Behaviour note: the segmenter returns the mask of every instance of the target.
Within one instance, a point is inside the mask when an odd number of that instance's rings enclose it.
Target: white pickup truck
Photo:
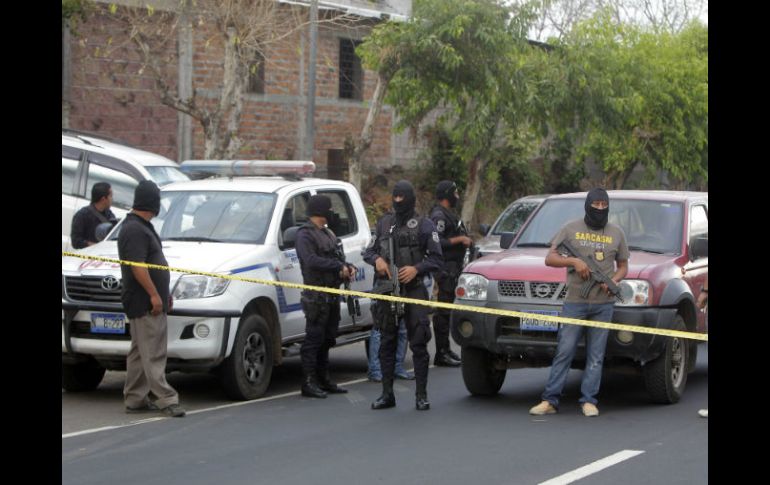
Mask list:
[[[313,162],[224,163],[232,174],[280,172],[274,176],[225,177],[168,184],[161,189],[161,213],[152,221],[162,240],[169,267],[241,277],[288,282],[303,283],[293,239],[296,229],[306,221],[306,203],[311,195],[322,194],[330,197],[339,220],[333,228],[343,243],[347,261],[360,268],[352,290],[371,291],[373,270],[363,262],[361,254],[370,239],[370,229],[361,199],[354,185],[339,181],[304,177],[314,169]],[[266,392],[274,365],[280,365],[284,357],[298,354],[304,335],[305,320],[300,304],[300,290],[172,271],[170,287],[175,303],[168,319],[168,369],[192,372],[216,370],[229,398],[244,400],[255,399]],[[123,370],[130,345],[131,322],[125,316],[120,299],[121,275],[119,264],[62,256],[62,387],[70,392],[97,388],[106,370]],[[345,300],[341,299],[341,319],[337,346],[366,339],[372,324],[369,298],[359,301],[360,314],[351,315]],[[79,252],[83,254],[118,259],[117,244],[120,223],[103,241]]]

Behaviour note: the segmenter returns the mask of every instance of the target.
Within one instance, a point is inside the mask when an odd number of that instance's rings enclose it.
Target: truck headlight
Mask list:
[[[623,280],[619,283],[620,293],[624,301],[624,304],[616,300],[616,305],[621,306],[647,306],[651,300],[652,297],[649,282],[642,280],[637,280],[631,279],[629,280]]]
[[[468,300],[486,300],[487,298],[488,279],[480,275],[468,273],[466,274],[461,274],[458,280],[458,284],[455,291],[457,298]]]
[[[221,295],[228,287],[230,280],[222,278],[196,275],[184,275],[178,281],[173,292],[173,299],[178,300],[211,297]]]

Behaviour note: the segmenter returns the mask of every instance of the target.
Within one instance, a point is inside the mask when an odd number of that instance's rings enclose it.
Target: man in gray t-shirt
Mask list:
[[[567,239],[581,256],[594,260],[605,275],[610,276],[615,283],[620,282],[627,274],[629,253],[624,232],[619,226],[608,222],[609,198],[605,189],[595,188],[587,194],[585,205],[585,218],[567,222],[552,240],[550,249],[545,261],[547,266],[567,268],[567,292],[561,316],[578,319],[611,322],[615,302],[604,283],[594,285],[585,299],[580,295],[582,284],[590,277],[590,269],[580,258],[559,254],[557,247]],[[542,402],[529,410],[530,414],[537,415],[552,414],[557,412],[560,398],[578,343],[585,332],[586,338],[586,366],[582,377],[580,403],[585,416],[598,416],[597,399],[601,378],[604,355],[609,330],[563,323],[558,332],[558,343],[547,385],[542,395]]]

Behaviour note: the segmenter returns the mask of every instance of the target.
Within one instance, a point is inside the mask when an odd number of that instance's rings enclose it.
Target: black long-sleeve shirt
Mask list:
[[[73,217],[71,228],[71,239],[72,247],[76,249],[80,249],[88,246],[88,242],[94,243],[98,242],[95,233],[96,227],[102,222],[94,212],[96,210],[92,208],[92,204],[81,208]],[[117,219],[110,209],[108,208],[100,213],[109,221],[113,222]]]

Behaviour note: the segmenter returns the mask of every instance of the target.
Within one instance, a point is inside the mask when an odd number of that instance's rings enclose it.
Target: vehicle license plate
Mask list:
[[[126,333],[125,329],[126,315],[122,313],[91,313],[91,333],[125,334]]]
[[[547,331],[554,332],[558,331],[558,323],[531,318],[521,317],[520,328],[522,330]],[[558,316],[560,312],[556,311],[531,310],[526,313],[532,313],[553,316]]]

